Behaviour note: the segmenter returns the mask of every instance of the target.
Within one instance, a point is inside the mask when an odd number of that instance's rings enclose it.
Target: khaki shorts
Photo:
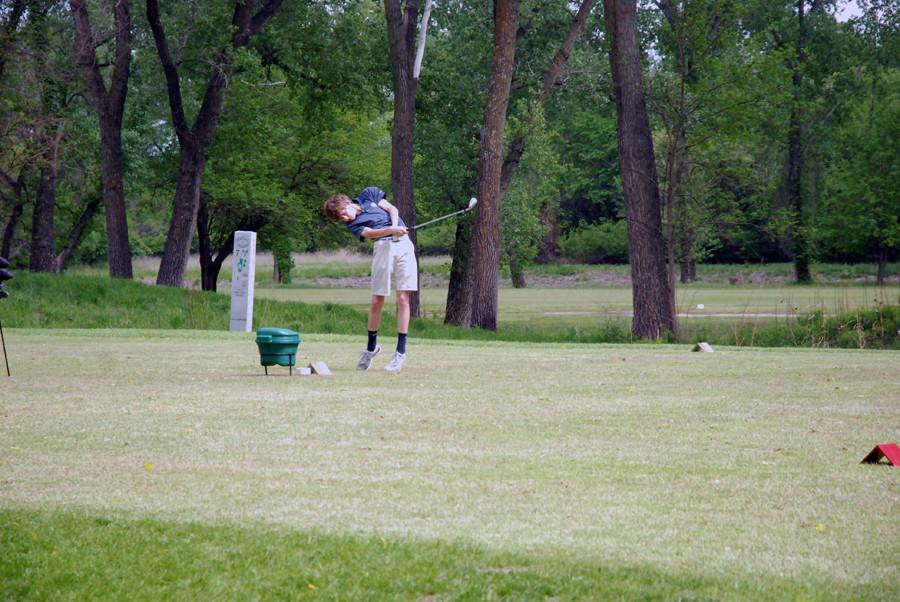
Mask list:
[[[371,295],[390,296],[392,276],[396,291],[418,291],[418,272],[414,246],[408,236],[404,236],[394,243],[391,237],[383,238],[374,242],[371,281]]]

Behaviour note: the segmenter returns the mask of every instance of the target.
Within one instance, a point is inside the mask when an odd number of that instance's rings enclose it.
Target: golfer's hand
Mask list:
[[[400,237],[407,234],[408,230],[406,226],[395,226],[390,228],[394,237]]]

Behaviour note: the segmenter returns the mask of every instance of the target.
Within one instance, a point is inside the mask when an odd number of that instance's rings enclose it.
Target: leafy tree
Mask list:
[[[157,284],[176,286],[182,285],[199,204],[200,190],[207,154],[212,143],[223,108],[228,79],[234,74],[233,52],[245,47],[275,13],[284,0],[268,0],[256,11],[256,2],[235,3],[228,40],[219,40],[220,46],[214,52],[213,69],[206,79],[202,101],[191,126],[185,109],[179,65],[173,57],[166,31],[162,21],[158,0],[147,0],[147,18],[151,28],[165,76],[173,125],[181,153],[172,217],[157,277]],[[198,13],[191,7],[187,7],[191,14],[180,14],[182,19],[194,19]],[[213,28],[205,33],[221,30],[222,24],[211,18]],[[210,8],[208,18],[222,15]]]
[[[129,79],[132,50],[132,25],[128,0],[118,0],[110,7],[113,15],[111,38],[115,40],[114,48],[108,52],[111,56],[112,71],[109,76],[109,88],[104,81],[97,52],[98,46],[105,46],[108,40],[99,39],[93,30],[85,0],[69,0],[76,29],[78,61],[84,73],[97,115],[101,136],[100,153],[103,197],[106,215],[109,272],[111,277],[131,279],[133,275],[130,253],[123,180],[123,166],[121,132]]]
[[[503,129],[502,120],[489,114],[499,108],[491,94],[497,91],[496,67],[508,68],[497,60],[497,39],[495,35],[495,50],[479,155],[479,197],[488,194],[486,207],[476,210],[473,233],[468,239],[469,254],[463,270],[452,269],[446,316],[446,322],[496,329],[496,303],[500,254],[496,248],[499,243],[499,225],[495,227],[496,214],[500,207],[524,152],[535,123],[534,112],[545,107],[578,38],[587,21],[594,3],[590,0],[584,0],[574,18],[566,11],[544,11],[542,5],[521,12],[524,16],[516,27],[523,33],[535,30],[538,34],[558,31],[558,27],[543,27],[547,23],[563,24],[566,32],[558,50],[550,58],[545,58],[548,46],[542,43],[537,45],[539,50],[535,51],[534,46],[537,41],[544,41],[541,35],[524,36],[523,50],[516,61],[515,71],[522,75],[516,86],[525,91],[540,88],[531,102],[519,103],[526,111],[522,124],[526,124],[510,140],[503,158],[498,191],[493,191],[492,176],[488,175],[493,151],[486,151],[491,144],[485,140],[491,127],[498,125]],[[532,81],[535,60],[550,63],[540,82]],[[512,54],[518,53],[517,40],[513,40]],[[461,255],[460,251],[454,250],[454,264]],[[502,102],[504,112],[509,99]],[[463,241],[458,236],[457,250]],[[499,5],[494,17],[500,14]],[[462,236],[466,232],[461,228],[459,232]]]
[[[528,152],[519,160],[517,174],[505,195],[501,211],[501,242],[503,253],[502,260],[508,265],[513,286],[517,288],[526,287],[524,269],[537,255],[546,227],[542,220],[542,213],[549,207],[559,207],[560,181],[565,171],[559,160],[543,115],[543,109],[539,106],[530,110],[516,111],[525,118],[511,118],[509,126],[509,137],[514,141],[529,137]]]
[[[652,139],[643,88],[637,26],[636,3],[632,0],[604,0],[605,19],[610,41],[610,60],[617,111],[617,134],[624,196],[627,210],[629,251],[632,280],[634,316],[632,324],[632,333],[639,337],[658,339],[666,332],[676,332],[676,317],[673,291],[667,282],[663,249],[659,192]]]
[[[880,285],[885,282],[887,261],[900,250],[900,188],[896,185],[900,178],[900,165],[896,159],[900,154],[900,72],[896,72],[877,78],[873,74],[869,79],[871,95],[862,98],[852,107],[850,117],[836,135],[837,142],[833,167],[827,181],[827,191],[819,225],[826,242],[843,253],[873,257],[878,266],[877,280]]]
[[[466,317],[463,324],[493,330],[497,328],[498,283],[500,259],[500,242],[499,233],[501,194],[502,146],[514,66],[519,6],[518,0],[498,0],[495,13],[494,50],[483,121],[479,154],[477,196],[480,202],[476,207],[467,268],[471,275],[463,280],[461,296],[464,309],[453,314]],[[449,307],[446,315],[451,314]]]
[[[238,76],[232,79],[229,97],[209,157],[198,222],[203,288],[213,288],[221,265],[231,251],[234,229],[258,230],[261,247],[273,249],[280,278],[290,280],[291,250],[312,250],[346,243],[346,233],[321,218],[321,201],[336,191],[350,192],[369,182],[388,188],[391,151],[383,92],[387,81],[387,65],[382,15],[370,5],[327,6],[290,4],[271,21],[253,46],[233,55]],[[369,33],[353,45],[339,42],[362,31]]]
[[[391,64],[393,98],[394,104],[391,144],[392,153],[391,176],[393,199],[404,222],[409,228],[414,228],[416,220],[416,211],[413,186],[413,147],[416,115],[415,102],[419,74],[416,70],[416,34],[419,6],[418,0],[406,0],[402,7],[400,0],[384,0]],[[431,0],[427,0],[422,22],[419,48],[424,51],[425,36],[431,8]],[[411,317],[419,316],[419,291],[414,291],[408,296]],[[416,230],[410,230],[409,236],[416,243]]]
[[[8,257],[23,248],[28,251],[28,265],[33,271],[59,271],[82,236],[95,208],[90,192],[94,185],[89,176],[91,169],[80,150],[92,134],[82,126],[86,115],[72,54],[71,26],[63,2],[33,1],[25,2],[0,3],[3,36],[0,45],[4,59],[0,65],[0,108],[0,193],[5,221],[1,251]],[[29,242],[23,237],[17,238],[18,225],[30,219]]]

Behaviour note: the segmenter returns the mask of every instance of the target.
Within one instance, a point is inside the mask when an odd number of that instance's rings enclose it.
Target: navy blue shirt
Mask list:
[[[363,208],[355,219],[347,224],[347,228],[360,240],[364,240],[362,233],[365,228],[378,229],[392,226],[390,214],[378,205],[381,200],[386,198],[386,193],[377,187],[372,186],[366,188],[353,200]],[[406,226],[398,215],[398,226]]]

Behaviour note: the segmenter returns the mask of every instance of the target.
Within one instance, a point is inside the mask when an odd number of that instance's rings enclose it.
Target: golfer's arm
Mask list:
[[[372,239],[377,239],[386,237],[391,236],[395,233],[392,227],[388,228],[384,228],[374,229],[366,227],[362,230],[361,235],[363,238]]]
[[[378,206],[386,211],[390,215],[391,223],[392,227],[396,227],[399,222],[399,213],[397,208],[385,199],[382,199],[378,204]]]

